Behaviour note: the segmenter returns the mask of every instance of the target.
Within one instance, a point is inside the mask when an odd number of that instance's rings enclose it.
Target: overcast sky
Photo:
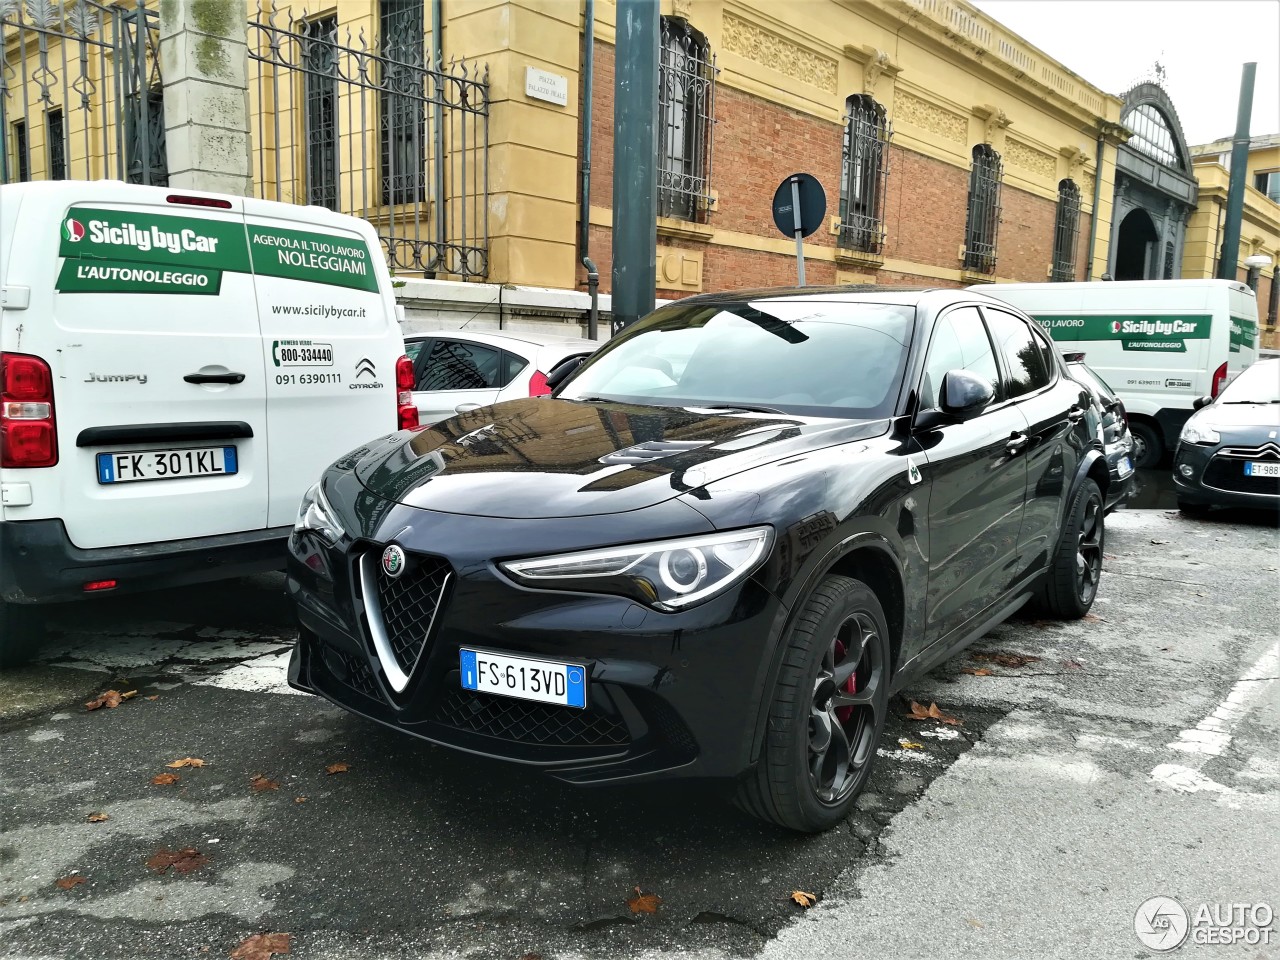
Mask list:
[[[1167,71],[1164,87],[1171,96],[1190,146],[1234,135],[1242,63],[1255,60],[1257,67],[1250,133],[1254,135],[1280,133],[1280,0],[971,0],[975,5],[1102,90],[1119,95],[1136,81],[1147,79],[1157,59]]]

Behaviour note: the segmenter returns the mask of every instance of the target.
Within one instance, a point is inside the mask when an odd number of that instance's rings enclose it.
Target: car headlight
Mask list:
[[[1206,423],[1192,420],[1187,422],[1182,431],[1180,437],[1181,441],[1196,444],[1216,444],[1220,442],[1220,434],[1216,428]]]
[[[320,484],[316,483],[304,493],[293,528],[295,532],[310,531],[317,533],[328,543],[336,545],[346,533],[334,517],[334,511],[323,496]]]
[[[765,526],[709,535],[683,538],[500,563],[498,568],[518,583],[534,588],[621,595],[666,612],[688,608],[718,595],[747,576],[767,552],[773,536],[772,528]]]

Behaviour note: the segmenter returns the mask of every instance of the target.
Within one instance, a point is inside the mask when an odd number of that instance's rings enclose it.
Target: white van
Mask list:
[[[319,208],[113,182],[59,182],[0,185],[0,664],[18,662],[31,651],[39,630],[39,603],[211,580],[284,566],[286,541],[304,493],[331,461],[372,438],[418,424],[390,281],[375,232],[368,223]]]
[[[1125,406],[1134,441],[1134,466],[1155,466],[1166,450],[1172,450],[1197,398],[1217,395],[1225,384],[1256,359],[1259,345],[1256,294],[1246,284],[1225,280],[1158,280],[1152,281],[996,284],[971,288],[1014,305],[1042,323],[1064,352],[1083,351],[1085,362],[1108,382]]]

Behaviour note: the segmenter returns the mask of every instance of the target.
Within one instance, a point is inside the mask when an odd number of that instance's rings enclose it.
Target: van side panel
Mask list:
[[[268,525],[292,524],[303,493],[336,457],[397,429],[396,361],[404,353],[384,258],[372,228],[352,218],[333,216],[313,208],[296,208],[297,220],[281,205],[249,200],[245,202],[265,365],[270,475]]]
[[[1233,287],[1228,292],[1228,309],[1231,321],[1228,351],[1228,377],[1232,379],[1257,359],[1259,346],[1257,301],[1256,294],[1252,290]]]

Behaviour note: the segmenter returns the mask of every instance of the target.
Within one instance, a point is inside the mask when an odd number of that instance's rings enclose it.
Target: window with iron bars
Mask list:
[[[302,24],[302,54],[305,109],[306,176],[307,203],[338,210],[337,65],[336,45],[338,36],[337,16],[333,15]]]
[[[30,168],[28,146],[27,126],[25,120],[14,120],[11,125],[13,145],[13,155],[9,178],[10,182],[26,182],[30,180]]]
[[[994,273],[996,264],[996,247],[1001,208],[1002,165],[999,154],[988,144],[979,144],[973,148],[964,257],[964,269],[980,273]]]
[[[423,0],[380,0],[380,32],[381,54],[386,59],[381,94],[381,192],[384,204],[412,203],[426,200],[425,177],[426,121],[423,85],[425,67],[424,50],[425,36]]]
[[[1175,246],[1173,241],[1166,241],[1165,250],[1163,272],[1162,279],[1174,279],[1175,255]]]
[[[46,112],[46,140],[48,152],[48,162],[49,180],[63,180],[67,178],[66,140],[63,109],[55,108]]]
[[[886,119],[885,109],[870,96],[858,95],[847,98],[842,157],[839,244],[844,248],[872,253],[882,252],[884,239],[883,210],[885,188],[888,172],[888,145],[891,135],[891,128]]]
[[[709,203],[712,150],[711,126],[714,120],[714,82],[716,67],[705,37],[681,18],[663,17],[661,21],[659,83],[659,116],[657,202],[659,215],[686,220],[703,220]]]
[[[1079,188],[1070,178],[1060,181],[1058,189],[1058,202],[1055,221],[1052,279],[1055,283],[1075,280],[1076,264],[1076,250],[1081,200]]]

